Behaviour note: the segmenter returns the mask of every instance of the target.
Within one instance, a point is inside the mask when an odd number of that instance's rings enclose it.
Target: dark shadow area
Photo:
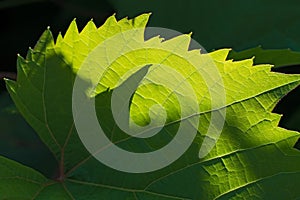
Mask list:
[[[163,147],[171,141],[174,137],[178,130],[180,123],[172,123],[168,126],[164,126],[161,130],[156,132],[156,134],[151,137],[143,138],[133,137],[120,129],[115,121],[112,111],[112,93],[120,88],[123,92],[127,93],[126,88],[133,88],[137,86],[132,85],[132,82],[137,80],[141,81],[143,77],[136,78],[141,75],[143,68],[138,71],[132,75],[118,87],[112,90],[108,90],[97,95],[95,99],[95,106],[97,113],[98,120],[100,125],[103,129],[107,137],[113,142],[117,142],[119,147],[132,152],[150,152],[159,149]],[[167,122],[171,121],[175,121],[178,119],[170,119],[170,115],[167,115]],[[128,109],[129,111],[132,103],[131,101],[134,94],[131,95]],[[152,131],[159,127],[151,127]],[[150,120],[146,125],[150,124],[151,118]],[[121,99],[117,102],[121,103]],[[126,102],[122,102],[123,106]],[[123,119],[127,118],[124,115]],[[138,102],[141,104],[143,102]],[[121,96],[124,98],[124,95]],[[129,125],[129,118],[128,123]]]
[[[65,0],[46,0],[28,2],[4,0],[0,2],[0,25],[1,29],[0,36],[1,53],[0,76],[0,155],[10,158],[39,171],[48,177],[52,178],[58,175],[57,163],[52,154],[33,129],[24,119],[15,106],[7,92],[3,77],[16,80],[16,67],[17,53],[25,58],[29,47],[34,47],[41,34],[49,25],[55,39],[60,31],[64,34],[71,21],[75,18],[80,31],[85,26],[88,21],[92,19],[99,26],[105,21],[107,17],[113,14],[114,12],[110,4],[105,0],[101,1]]]
[[[19,1],[2,0],[4,1],[0,1],[0,24],[1,30],[0,35],[1,57],[0,72],[16,72],[16,61],[18,52],[21,56],[25,56],[29,47],[33,47],[42,32],[48,27],[49,25],[55,39],[60,31],[65,32],[71,21],[75,18],[80,31],[84,27],[87,22],[92,19],[99,27],[106,19],[106,18],[114,13],[111,5],[105,0],[98,1],[70,0],[43,0],[30,3]],[[0,92],[5,89],[2,79],[0,82]]]
[[[1,124],[0,133],[0,155],[12,159],[37,170],[42,173],[47,177],[53,177],[55,173],[57,167],[57,163],[52,154],[46,146],[40,139],[32,128],[24,119],[15,106],[8,93],[3,91],[0,95],[0,120]]]
[[[274,109],[273,112],[283,115],[280,121],[279,126],[287,129],[298,131],[300,131],[300,102],[299,104],[300,96],[300,86],[299,86],[293,90],[287,95],[281,99]],[[291,66],[287,66],[275,68],[272,68],[272,71],[277,72],[289,74],[300,74],[300,66],[298,65],[295,65]],[[297,143],[296,143],[294,147],[300,150],[300,138]]]

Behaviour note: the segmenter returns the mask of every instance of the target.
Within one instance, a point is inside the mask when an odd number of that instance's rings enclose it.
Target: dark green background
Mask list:
[[[300,52],[300,0],[285,1],[261,0],[244,1],[240,0],[211,0],[205,1],[195,0],[89,0],[3,0],[0,3],[0,38],[1,58],[0,71],[16,72],[16,57],[17,53],[25,56],[29,46],[33,47],[43,31],[50,26],[55,38],[60,31],[64,33],[72,20],[76,18],[80,31],[91,18],[99,27],[107,17],[115,13],[118,19],[127,16],[132,17],[145,12],[152,12],[149,26],[163,27],[176,30],[185,33],[193,32],[193,38],[197,41],[208,51],[225,47],[240,51],[260,45],[265,49],[284,49],[288,48]],[[0,88],[0,154],[7,156],[42,171],[50,177],[54,176],[56,164],[48,150],[39,140],[34,132],[17,112],[5,91],[4,83],[1,79]],[[281,122],[281,126],[291,129],[300,131],[300,89],[297,88],[279,103],[274,112],[284,114]],[[281,67],[275,70],[286,73],[300,73],[299,65]]]

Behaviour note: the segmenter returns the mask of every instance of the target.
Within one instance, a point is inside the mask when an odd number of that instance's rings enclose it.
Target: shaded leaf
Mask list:
[[[279,49],[271,49],[267,50],[263,49],[260,47],[250,49],[239,52],[231,51],[228,57],[229,59],[240,60],[246,59],[249,58],[254,57],[254,63],[257,64],[261,64],[268,63],[273,64],[275,68],[286,67],[294,65],[299,65],[300,63],[300,53],[298,52],[292,51],[289,49],[283,49],[285,50]]]
[[[194,34],[193,38],[197,40],[203,47],[210,51],[214,49],[229,47],[239,51],[255,47],[259,45],[266,49],[283,49],[288,47],[296,51],[300,51],[300,42],[299,37],[300,31],[299,24],[300,14],[298,10],[300,2],[296,0],[289,1],[288,3],[268,0],[264,1],[254,1],[246,3],[238,0],[218,1],[219,0],[204,1],[190,0],[186,1],[176,0],[166,0],[162,2],[157,0],[145,0],[141,2],[137,0],[110,0],[111,3],[118,12],[119,17],[129,16],[132,17],[145,12],[151,12],[155,14],[150,21],[149,26],[154,27],[161,27],[173,29],[184,33],[192,31]]]

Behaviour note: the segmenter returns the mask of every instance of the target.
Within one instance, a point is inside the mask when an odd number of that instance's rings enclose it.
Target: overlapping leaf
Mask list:
[[[260,45],[264,48],[271,49],[282,49],[288,47],[296,51],[300,51],[299,32],[299,16],[298,9],[300,4],[298,0],[293,0],[288,3],[284,3],[280,1],[275,2],[270,0],[245,3],[238,0],[229,0],[225,2],[221,2],[217,0],[205,1],[190,0],[186,2],[179,0],[166,0],[162,2],[153,0],[146,0],[142,2],[135,0],[109,0],[120,16],[134,16],[142,12],[152,12],[156,14],[151,18],[149,26],[167,27],[182,32],[194,31],[194,38],[208,50],[218,49],[224,47],[229,47],[239,51],[254,47]]]
[[[246,50],[239,52],[231,51],[229,55],[229,58],[236,60],[242,60],[247,58],[254,57],[254,62],[257,64],[263,64],[267,62],[273,65],[278,68],[283,67],[295,65],[299,65],[300,61],[300,55],[298,52],[292,51],[289,49],[280,50],[278,49],[269,49],[271,50],[262,49],[260,46],[258,47]]]

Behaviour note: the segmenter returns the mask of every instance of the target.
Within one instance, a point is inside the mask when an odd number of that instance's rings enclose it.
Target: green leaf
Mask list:
[[[42,175],[35,171],[29,168],[10,160],[0,156],[0,167],[1,171],[0,172],[1,180],[0,185],[1,183],[0,191],[2,199],[29,199],[33,198],[38,191],[43,187],[43,185],[47,183],[47,179]]]
[[[155,14],[150,21],[149,26],[154,27],[161,27],[173,29],[184,33],[192,31],[194,34],[193,38],[197,40],[203,47],[209,51],[225,47],[230,47],[239,51],[254,47],[261,45],[267,49],[282,49],[288,47],[296,51],[300,51],[300,42],[299,38],[300,30],[299,22],[300,14],[298,10],[300,2],[296,0],[289,1],[287,4],[280,1],[273,1],[269,0],[263,1],[253,1],[245,3],[239,0],[229,0],[221,2],[217,0],[204,1],[194,0],[185,1],[177,0],[167,0],[163,1],[155,0],[143,0],[142,2],[138,0],[109,0],[117,12],[120,17],[128,16],[132,17],[145,12],[151,12]]]
[[[17,184],[2,182],[0,186],[10,188],[4,190],[4,198],[18,198],[17,193],[23,192],[24,187],[27,191],[25,199],[43,199],[51,197],[63,199],[226,199],[248,198],[293,199],[300,195],[298,188],[300,175],[300,152],[292,148],[299,136],[298,132],[289,131],[278,127],[280,116],[271,112],[278,101],[300,83],[300,76],[270,72],[271,65],[253,65],[253,59],[238,61],[225,60],[230,50],[225,49],[206,54],[200,54],[198,50],[188,51],[191,35],[182,35],[163,42],[158,36],[144,42],[144,30],[150,14],[144,14],[130,20],[124,19],[117,21],[113,15],[100,28],[96,28],[91,20],[79,34],[74,20],[64,36],[59,35],[55,43],[50,30],[46,30],[34,48],[28,52],[26,58],[18,57],[18,76],[17,81],[6,80],[7,87],[18,109],[52,152],[58,163],[59,176],[52,180],[48,180],[37,172],[3,158],[0,167],[1,172],[7,170],[7,166],[17,174],[11,181],[17,181],[19,177],[36,177],[36,184],[21,182]],[[176,160],[165,167],[145,173],[134,173],[117,170],[108,164],[97,160],[97,156],[105,155],[106,149],[100,149],[96,142],[103,143],[103,140],[92,140],[96,145],[89,148],[82,143],[90,137],[83,137],[77,120],[89,113],[89,110],[74,109],[74,101],[73,97],[77,79],[86,87],[81,100],[94,100],[97,120],[106,134],[106,138],[125,151],[143,153],[157,150],[172,142],[182,124],[190,122],[190,130],[196,130],[196,135],[186,152]],[[136,138],[125,133],[114,119],[114,98],[126,87],[132,89],[131,85],[137,88],[130,100],[128,125],[139,131],[144,126],[154,124],[154,128],[161,128],[160,132],[150,138]],[[226,116],[220,137],[213,134],[219,129],[217,125],[211,127],[213,135],[209,133],[212,116],[225,116],[226,109]],[[93,127],[88,125],[93,119],[88,117],[83,119],[87,125],[83,127],[86,135],[97,133]],[[184,137],[176,142],[184,144],[191,133],[184,131]],[[156,103],[164,106],[167,115],[163,115],[161,108],[152,108]],[[148,167],[145,163],[153,161],[146,160],[131,168]],[[199,149],[207,151],[207,155],[199,159]],[[200,112],[195,112],[191,108],[195,103]],[[7,173],[0,173],[1,180],[7,178]],[[222,82],[226,98],[222,100]],[[210,145],[206,140],[216,141],[216,145]],[[167,161],[174,154],[163,155]],[[123,162],[121,166],[129,166],[130,162]],[[214,66],[220,77],[214,75]],[[116,163],[124,158],[116,157]],[[214,105],[212,98],[218,96]],[[122,106],[118,112],[123,114]],[[91,90],[90,85],[97,90]]]
[[[255,48],[254,48],[242,51],[241,52],[231,51],[228,57],[230,59],[238,60],[242,60],[247,58],[254,57],[254,63],[257,64],[263,64],[267,63],[272,64],[276,68],[284,67],[294,65],[299,65],[300,63],[300,53],[298,52],[291,51],[290,49],[286,49],[282,50],[276,49],[267,50],[260,48],[262,47],[257,47]]]

